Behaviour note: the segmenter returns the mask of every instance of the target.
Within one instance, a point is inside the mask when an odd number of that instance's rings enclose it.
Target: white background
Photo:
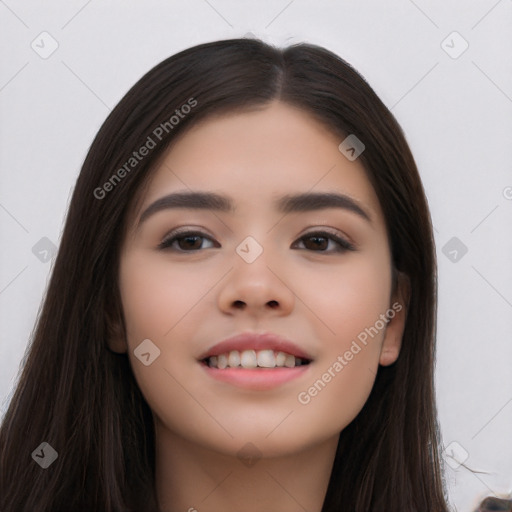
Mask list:
[[[40,261],[41,251],[31,249],[45,236],[57,247],[71,191],[91,141],[111,109],[144,73],[171,54],[199,43],[253,34],[277,46],[304,41],[326,46],[359,69],[401,124],[417,161],[429,201],[435,230],[439,270],[439,313],[436,385],[444,446],[450,445],[446,476],[453,510],[471,511],[482,496],[512,492],[512,228],[512,4],[511,0],[435,1],[418,0],[358,1],[308,0],[258,1],[213,0],[128,2],[99,0],[55,2],[7,0],[0,2],[1,67],[0,72],[0,231],[1,241],[0,262],[0,399],[5,412],[54,260]],[[455,236],[469,249],[453,262],[442,249]],[[50,36],[39,36],[45,30],[58,42],[58,49],[45,60],[31,47],[32,42],[39,52],[52,48]],[[470,47],[460,55],[466,40]]]

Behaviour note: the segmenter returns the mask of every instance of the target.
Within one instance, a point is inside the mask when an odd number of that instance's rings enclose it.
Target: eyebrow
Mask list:
[[[344,209],[357,215],[371,223],[372,221],[370,214],[360,205],[358,201],[344,194],[325,192],[319,192],[310,193],[288,194],[277,199],[274,204],[277,210],[282,213],[314,211],[323,209],[334,208]],[[236,208],[232,198],[212,192],[198,191],[184,192],[172,193],[158,199],[150,205],[141,215],[138,224],[137,228],[152,215],[163,210],[177,208],[209,210],[235,214]]]

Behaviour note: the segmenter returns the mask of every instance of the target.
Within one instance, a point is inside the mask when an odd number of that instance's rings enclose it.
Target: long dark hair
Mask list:
[[[379,368],[371,394],[358,416],[341,432],[336,456],[322,511],[447,512],[440,454],[441,446],[433,389],[437,298],[437,279],[434,240],[428,206],[417,168],[400,126],[363,77],[346,62],[326,49],[310,44],[297,44],[281,50],[254,39],[234,39],[198,45],[168,58],[146,73],[126,94],[105,121],[91,145],[77,181],[45,299],[23,361],[24,366],[0,430],[0,508],[3,512],[63,510],[146,511],[158,509],[154,484],[154,430],[151,412],[134,379],[127,355],[110,352],[106,341],[124,329],[118,282],[120,250],[129,212],[155,167],[155,163],[175,139],[200,120],[213,114],[262,107],[275,99],[305,110],[343,139],[353,133],[366,145],[360,159],[379,199],[385,217],[395,275],[406,275],[411,287],[401,351],[398,360],[390,366]],[[59,455],[47,470],[36,463],[32,452],[46,441]],[[147,155],[132,162],[133,153],[150,139],[155,143]]]

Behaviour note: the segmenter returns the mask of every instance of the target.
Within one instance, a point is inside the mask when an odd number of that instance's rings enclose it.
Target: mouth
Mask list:
[[[260,350],[249,349],[241,351],[237,350],[232,350],[228,352],[207,357],[201,360],[201,362],[211,368],[223,369],[230,368],[258,369],[285,368],[294,368],[300,366],[306,366],[311,363],[311,359],[298,357],[292,354],[281,351],[275,351],[270,349]]]
[[[206,374],[213,379],[243,388],[261,391],[275,388],[306,373],[313,362],[313,358],[301,348],[289,340],[270,333],[261,334],[246,332],[218,343],[200,356],[198,360]]]

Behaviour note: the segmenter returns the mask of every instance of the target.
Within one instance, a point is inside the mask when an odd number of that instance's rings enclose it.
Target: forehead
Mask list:
[[[176,191],[215,191],[232,197],[237,213],[248,207],[267,208],[276,198],[290,193],[313,192],[337,192],[349,195],[365,206],[376,220],[382,222],[382,214],[377,197],[359,160],[350,161],[337,149],[343,139],[304,111],[280,102],[275,102],[260,109],[209,117],[195,125],[176,141],[160,161],[151,178],[140,204],[139,213],[151,203],[168,193]]]

